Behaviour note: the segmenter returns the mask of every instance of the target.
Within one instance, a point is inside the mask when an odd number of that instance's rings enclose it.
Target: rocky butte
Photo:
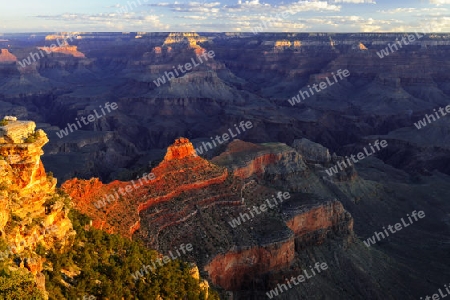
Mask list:
[[[189,140],[184,138],[179,138],[167,149],[167,153],[161,163],[150,171],[155,175],[155,179],[145,183],[131,195],[127,194],[117,201],[105,207],[103,211],[98,211],[92,204],[105,194],[124,186],[130,183],[116,180],[108,184],[104,184],[97,179],[86,180],[72,179],[64,183],[62,187],[74,200],[76,207],[93,218],[93,225],[109,232],[119,233],[129,237],[140,227],[140,213],[150,207],[165,206],[175,198],[192,190],[197,190],[211,185],[223,183],[229,174],[226,169],[215,165],[198,156]],[[166,226],[176,223],[180,219],[187,217],[192,214],[192,210],[196,202],[179,203],[181,211],[170,210],[168,206],[161,210],[161,214],[171,211],[171,215],[164,218],[157,218],[158,226],[153,227],[156,232]],[[214,198],[208,201],[213,202]]]
[[[302,156],[293,149],[282,144],[257,145],[236,140],[230,143],[222,156],[214,160],[214,164],[196,155],[193,145],[187,138],[178,138],[168,149],[163,161],[150,171],[156,175],[156,179],[137,190],[135,194],[125,196],[99,212],[93,209],[93,204],[102,194],[128,183],[119,181],[103,184],[97,179],[85,180],[73,179],[64,183],[62,187],[74,200],[75,206],[94,219],[94,226],[130,237],[133,233],[148,245],[164,252],[182,243],[193,243],[194,250],[189,258],[198,262],[213,283],[229,291],[239,292],[254,280],[265,278],[264,285],[268,287],[278,281],[278,275],[272,272],[283,270],[296,262],[297,252],[310,246],[325,243],[330,236],[340,237],[345,245],[353,242],[353,219],[338,200],[330,200],[320,203],[313,201],[303,201],[297,196],[286,206],[260,217],[235,229],[230,228],[226,222],[230,217],[263,200],[264,195],[274,193],[274,188],[263,185],[267,171],[273,166],[293,165],[300,175],[308,171]],[[243,187],[249,178],[256,178],[258,183],[249,190],[244,190],[244,202],[241,196]],[[249,155],[252,161],[244,162],[239,157]]]
[[[17,61],[17,57],[12,54],[7,50],[9,49],[0,49],[0,62],[6,63],[10,63],[15,62]]]

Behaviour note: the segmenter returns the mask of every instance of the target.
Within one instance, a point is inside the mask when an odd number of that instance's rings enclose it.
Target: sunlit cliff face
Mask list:
[[[3,120],[0,129],[0,230],[10,249],[7,255],[12,254],[18,255],[22,260],[22,254],[26,253],[28,260],[25,266],[35,274],[42,270],[42,262],[40,257],[33,252],[39,243],[48,249],[53,247],[57,242],[61,245],[66,245],[69,241],[70,236],[74,233],[71,222],[67,215],[69,211],[62,196],[58,196],[55,191],[56,179],[51,175],[47,175],[40,158],[43,153],[42,148],[48,141],[47,135],[41,130],[35,131],[36,123],[29,121],[18,121],[13,117],[7,121]]]

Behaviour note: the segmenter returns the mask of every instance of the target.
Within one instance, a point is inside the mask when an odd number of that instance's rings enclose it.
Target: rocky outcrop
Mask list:
[[[71,39],[76,38],[74,39],[82,38],[78,36],[78,33],[74,32],[61,32],[60,34],[56,34],[46,35],[45,38],[46,41],[61,40]]]
[[[46,174],[45,169],[39,157],[43,154],[42,147],[49,140],[42,130],[34,131],[36,126],[34,122],[9,120],[7,124],[0,127],[0,201],[1,205],[0,212],[0,232],[7,242],[8,250],[2,255],[10,259],[14,256],[21,262],[19,265],[26,268],[35,275],[39,287],[44,288],[45,284],[45,278],[41,273],[43,259],[34,252],[39,243],[47,249],[69,245],[71,235],[75,234],[72,228],[72,224],[68,216],[69,211],[63,196],[57,195],[55,190],[56,179]]]
[[[261,278],[265,274],[271,271],[278,270],[287,267],[293,260],[295,256],[294,239],[292,238],[287,241],[269,245],[264,247],[260,246],[256,246],[248,249],[233,251],[229,251],[225,254],[218,255],[204,268],[208,273],[209,277],[213,283],[220,286],[229,291],[237,290],[247,287],[253,278]]]
[[[339,201],[328,201],[324,203],[306,205],[296,200],[288,202],[282,209],[286,224],[293,233],[288,239],[265,245],[259,245],[236,250],[232,249],[226,253],[218,255],[211,260],[205,267],[213,283],[218,285],[230,291],[235,291],[249,287],[255,278],[263,278],[269,273],[288,267],[294,260],[296,251],[300,251],[308,246],[320,245],[329,238],[337,236],[344,238],[351,242],[353,238],[353,220],[351,216],[343,207]]]
[[[173,160],[182,159],[186,157],[196,157],[197,155],[195,150],[193,146],[188,139],[184,138],[178,138],[180,139],[176,139],[174,144],[168,148],[166,156],[164,157],[164,161],[169,161]]]
[[[187,195],[199,189],[211,186],[222,186],[228,176],[228,170],[215,165],[198,156],[189,140],[185,138],[179,138],[167,149],[167,153],[164,159],[158,166],[151,170],[151,180],[136,180],[128,182],[115,181],[109,184],[102,184],[98,179],[84,180],[73,179],[64,183],[62,187],[73,199],[77,208],[88,215],[93,219],[93,226],[129,237],[140,227],[140,213],[151,209],[159,212],[152,214],[151,218],[156,226],[152,226],[152,237],[157,240],[158,232],[168,226],[174,225],[194,215],[197,207],[231,203],[228,193],[214,195],[204,198],[195,198]],[[171,201],[183,194],[187,201],[173,202]],[[131,189],[129,193],[122,193],[119,198],[118,191],[125,190],[128,185]],[[235,195],[235,203],[241,203]],[[122,213],[126,211],[131,212],[126,215]],[[225,188],[218,188],[222,190],[228,190]],[[171,203],[170,208],[166,204]]]
[[[320,144],[316,143],[304,138],[298,140],[294,140],[292,147],[296,149],[303,156],[306,161],[311,163],[328,164],[331,160],[331,156],[328,149]]]
[[[238,140],[233,140],[227,147],[225,151],[218,156],[213,158],[212,162],[222,165],[226,165],[230,170],[234,176],[245,179],[253,176],[260,177],[266,175],[272,171],[271,166],[287,170],[288,168],[294,172],[299,173],[304,172],[307,168],[301,156],[293,149],[285,145],[277,143],[269,143],[262,145],[258,145]]]
[[[17,61],[17,57],[10,53],[8,49],[0,49],[0,63],[10,63],[15,62]]]
[[[7,121],[8,124],[0,127],[0,156],[6,163],[5,169],[11,170],[14,174],[13,180],[16,186],[27,190],[33,187],[48,183],[40,157],[43,153],[42,148],[48,141],[46,134],[42,130],[34,131],[36,123],[27,121]],[[50,182],[53,188],[56,182],[53,178]]]
[[[169,45],[173,47],[174,46],[181,45],[185,44],[194,49],[201,50],[202,48],[197,44],[199,43],[208,41],[208,38],[200,36],[199,34],[192,32],[178,32],[173,33],[170,33],[165,40],[163,45],[165,46]]]
[[[85,54],[79,51],[78,52],[78,47],[73,45],[68,45],[66,41],[63,45],[55,47],[38,47],[38,49],[42,50],[48,53],[60,53],[70,55],[77,58],[85,58]]]
[[[16,121],[18,120],[13,121],[7,120],[5,117],[4,121],[6,125],[0,127],[0,144],[19,144],[24,143],[25,139],[27,139],[35,130],[36,126],[34,122],[28,121]]]
[[[300,250],[308,246],[316,244],[320,244],[326,241],[328,236],[337,234],[347,236],[351,238],[353,235],[353,219],[349,213],[344,208],[341,202],[335,200],[311,206],[301,204],[294,201],[288,203],[284,208],[284,212],[287,226],[294,232],[295,236],[296,250]]]

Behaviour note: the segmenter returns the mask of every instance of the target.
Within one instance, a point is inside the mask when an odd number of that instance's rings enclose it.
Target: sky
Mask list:
[[[182,1],[164,0],[160,2],[149,0],[15,0],[2,5],[0,11],[0,33],[33,32],[183,32],[249,32],[258,27],[264,25],[264,32],[411,32],[415,31],[430,32],[450,32],[450,0],[303,0],[299,1],[251,0],[216,0]]]

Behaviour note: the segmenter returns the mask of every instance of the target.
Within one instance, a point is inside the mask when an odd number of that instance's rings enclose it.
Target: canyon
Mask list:
[[[131,195],[122,198],[108,207],[103,213],[93,210],[93,203],[102,195],[91,191],[106,191],[128,182],[112,182],[104,185],[97,178],[93,189],[86,188],[93,180],[71,179],[61,186],[72,198],[77,208],[91,217],[95,226],[126,236],[144,240],[147,246],[165,253],[180,244],[193,243],[194,249],[186,258],[198,264],[201,272],[213,285],[222,288],[225,294],[234,299],[246,299],[250,297],[259,297],[289,276],[299,273],[315,260],[327,260],[327,264],[340,270],[330,278],[321,278],[321,283],[329,287],[328,291],[312,290],[314,295],[330,295],[336,293],[342,297],[349,294],[368,297],[374,292],[379,298],[394,294],[385,276],[386,272],[392,272],[406,282],[427,268],[412,273],[395,260],[399,249],[390,249],[387,254],[374,250],[368,250],[354,231],[355,220],[352,216],[353,212],[357,215],[358,232],[367,235],[371,224],[377,224],[379,215],[384,215],[383,220],[389,219],[409,203],[396,201],[398,194],[393,192],[394,186],[401,193],[410,188],[401,183],[409,180],[408,176],[397,174],[399,181],[394,183],[377,178],[376,182],[361,177],[355,169],[341,171],[336,178],[330,179],[324,170],[341,158],[329,155],[329,150],[318,144],[305,139],[293,141],[296,149],[281,143],[255,144],[238,140],[230,142],[222,153],[209,161],[197,156],[191,142],[185,138],[178,138],[168,149],[163,160],[151,169],[157,179],[139,190],[139,196]],[[257,216],[235,228],[231,228],[226,222],[255,205],[259,205],[278,190],[289,190],[294,192],[291,198],[275,209]],[[418,245],[414,245],[413,238],[408,235],[406,240],[402,239],[392,244],[399,245],[405,243],[417,250]],[[284,299],[297,299],[299,291],[293,289]],[[334,286],[338,277],[345,281],[345,290]],[[394,292],[399,297],[409,291],[400,288]],[[356,270],[372,275],[358,277]],[[368,157],[369,164],[380,161]],[[419,283],[414,289],[420,290],[425,286]],[[421,229],[417,228],[413,236],[421,234]],[[434,234],[422,238],[432,241]],[[384,255],[393,256],[387,262]],[[362,259],[355,260],[354,254]],[[409,190],[409,194],[418,192]],[[342,264],[347,265],[343,271]]]
[[[77,209],[91,217],[93,227],[145,242],[146,247],[164,252],[190,242],[195,248],[185,259],[198,264],[202,277],[221,290],[224,299],[261,299],[279,283],[302,272],[316,261],[326,262],[330,269],[297,288],[281,295],[279,299],[319,298],[324,299],[414,299],[442,286],[442,278],[450,275],[442,266],[448,265],[450,221],[449,212],[450,141],[448,137],[450,121],[447,117],[418,130],[413,125],[434,109],[447,105],[450,99],[449,68],[450,35],[446,34],[426,34],[419,40],[381,59],[376,53],[404,35],[399,33],[257,33],[91,33],[83,32],[60,51],[52,52],[24,69],[17,64],[38,48],[47,49],[56,37],[49,33],[38,33],[31,41],[26,34],[4,34],[0,43],[0,113],[36,122],[36,142],[23,144],[21,140],[35,130],[32,123],[24,123],[24,132],[0,137],[0,155],[11,160],[0,160],[6,170],[18,172],[18,177],[4,176],[26,192],[30,187],[51,191],[57,183],[47,178],[42,162],[54,175]],[[428,218],[369,249],[361,241],[386,224],[390,224],[412,210],[425,210]],[[293,196],[280,206],[235,228],[229,226],[228,221],[279,191],[288,191]],[[376,140],[386,140],[389,147],[329,177],[325,170]],[[57,134],[69,122],[87,115],[106,101],[118,103],[119,109],[60,139]],[[340,69],[349,71],[350,76],[293,106],[287,101],[308,85],[317,84]],[[242,121],[250,121],[253,127],[233,140],[200,154],[194,150]],[[102,197],[130,184],[131,180],[146,172],[155,174],[155,178],[99,210],[93,205]],[[207,51],[214,51],[214,57],[179,77],[159,86],[153,80]],[[3,205],[0,226],[8,221],[8,212]],[[44,197],[25,195],[30,203]],[[54,219],[65,219],[56,210]]]

